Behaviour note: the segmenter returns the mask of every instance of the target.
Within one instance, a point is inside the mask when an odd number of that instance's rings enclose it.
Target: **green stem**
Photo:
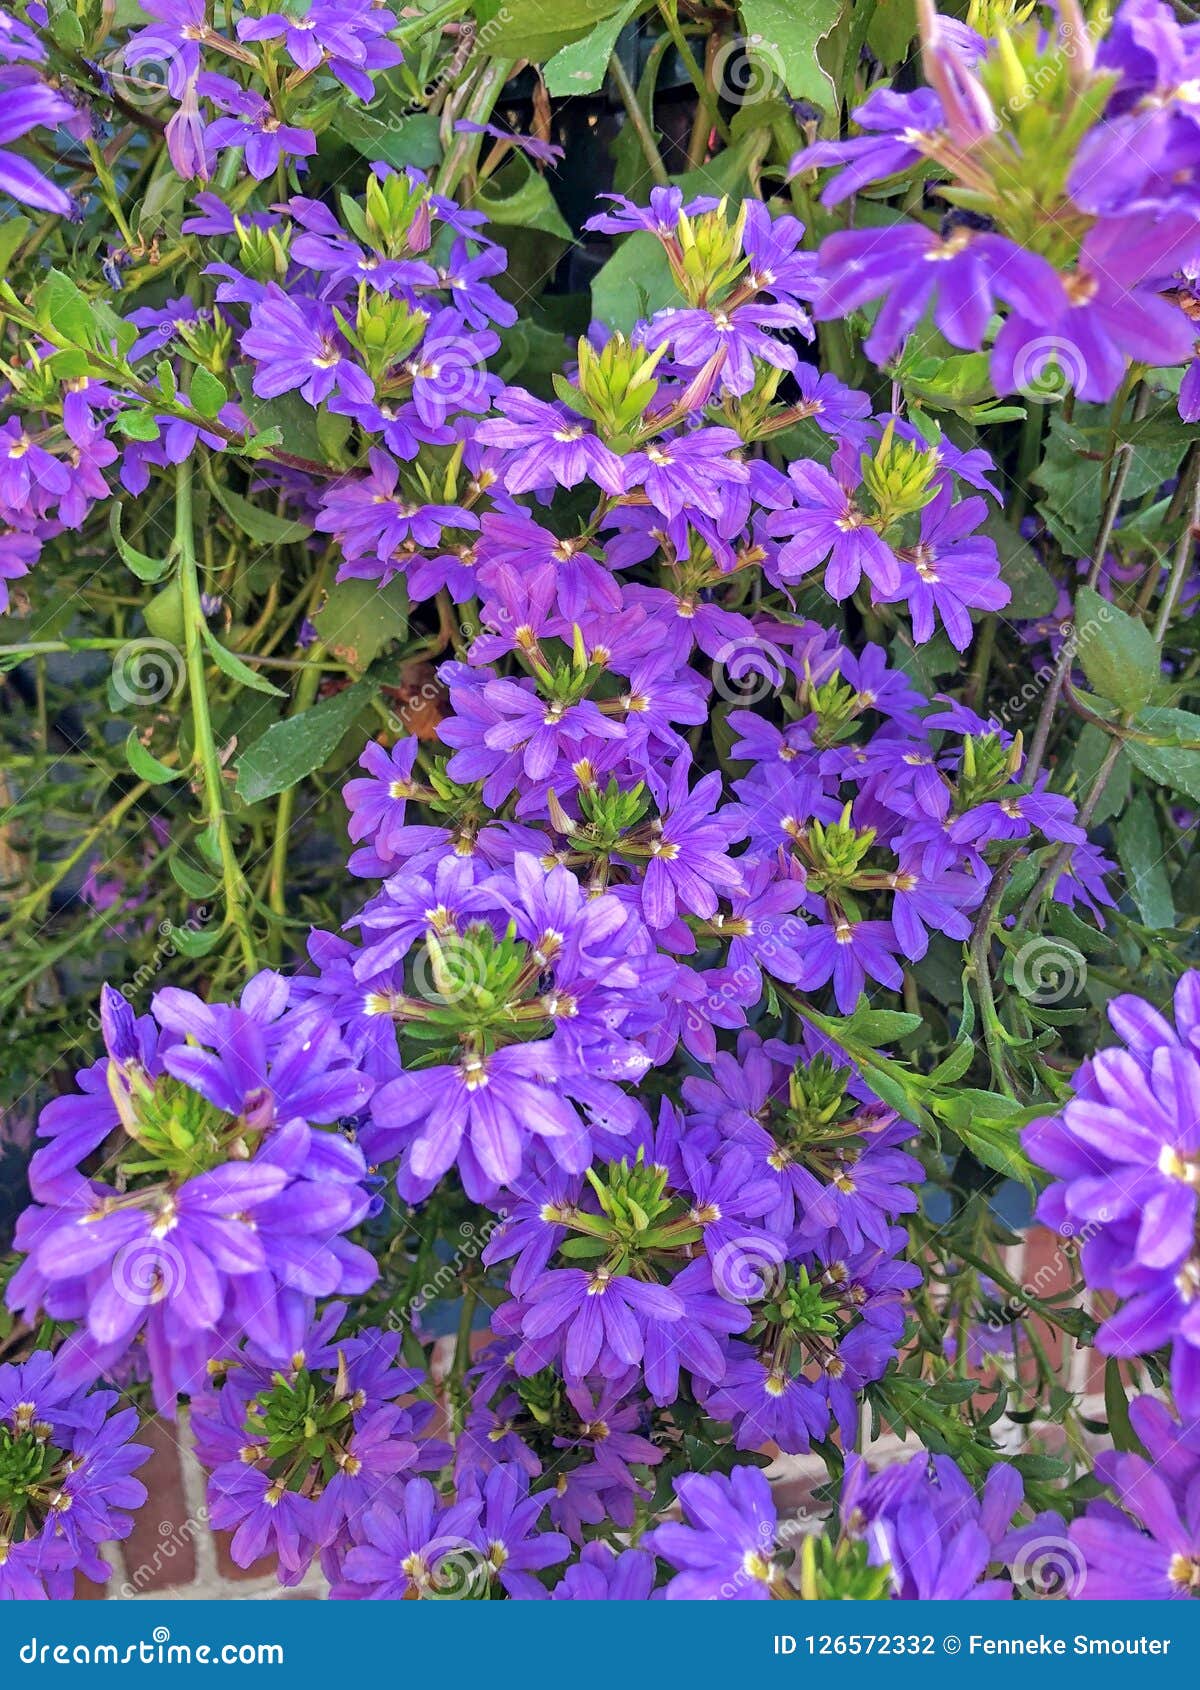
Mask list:
[[[274,833],[272,842],[268,900],[271,910],[282,919],[286,914],[285,891],[289,837],[294,812],[297,786],[293,785],[281,793],[277,802]],[[320,683],[322,669],[318,661],[305,669],[296,687],[291,715],[297,714],[307,709],[314,703]],[[318,659],[323,652],[323,647],[314,647],[314,652]]]
[[[610,56],[609,71],[616,86],[630,124],[637,138],[646,161],[647,167],[656,184],[669,185],[669,176],[658,149],[654,136],[638,101],[636,92],[616,52]]]
[[[220,858],[228,924],[236,931],[246,968],[255,972],[258,961],[247,910],[248,888],[233,850],[224,803],[223,776],[209,710],[203,635],[205,623],[194,540],[191,460],[177,466],[175,544],[178,557],[185,644],[185,657],[193,726],[194,757],[200,766],[210,833]]]
[[[679,21],[675,0],[659,0],[658,10],[702,105],[711,123],[727,146],[732,143],[731,131],[720,113],[715,94],[693,52]]]

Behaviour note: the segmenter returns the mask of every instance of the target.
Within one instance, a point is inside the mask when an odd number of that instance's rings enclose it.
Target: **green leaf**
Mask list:
[[[130,767],[138,778],[152,785],[164,784],[181,778],[182,770],[168,766],[151,754],[140,741],[136,729],[131,729],[125,744],[125,754]]]
[[[983,1165],[1021,1182],[1031,1189],[1036,1188],[1031,1168],[1020,1143],[1019,1133],[1026,1120],[1026,1113],[1018,1104],[999,1094],[964,1087],[949,1098],[939,1098],[933,1104],[934,1112]]]
[[[110,512],[109,528],[113,540],[122,559],[138,579],[146,583],[153,583],[161,579],[171,567],[172,561],[170,556],[164,559],[155,559],[140,551],[125,540],[121,532],[122,505],[115,501]]]
[[[92,308],[87,298],[69,277],[57,269],[52,269],[34,296],[35,309],[39,319],[50,326],[61,336],[76,346],[93,347],[95,340],[95,329]]]
[[[970,1068],[977,1053],[975,1042],[968,1037],[960,1040],[950,1052],[931,1072],[928,1076],[930,1086],[946,1086],[957,1083]]]
[[[662,246],[657,237],[647,231],[638,231],[624,240],[595,276],[592,283],[592,295],[595,317],[611,329],[629,335],[638,319],[651,317],[659,310],[678,303],[679,295]]]
[[[398,576],[384,588],[374,581],[350,580],[336,584],[330,591],[326,602],[313,618],[318,634],[333,655],[357,670],[366,669],[389,643],[404,636],[408,625],[408,597],[403,579]]]
[[[295,390],[268,401],[253,392],[253,369],[246,364],[239,364],[232,373],[254,437],[261,442],[268,440],[277,445],[285,441],[290,452],[319,462],[323,461],[321,444],[317,429],[316,412]]]
[[[169,935],[171,942],[180,953],[191,958],[201,957],[212,951],[220,939],[221,933],[220,923],[213,922],[210,926],[199,930],[172,925]]]
[[[209,873],[197,868],[177,851],[169,860],[169,869],[173,879],[191,899],[205,899],[214,894],[220,883],[218,878]]]
[[[143,608],[143,618],[151,634],[183,651],[185,636],[181,590],[178,580],[173,580],[157,593]]]
[[[917,29],[915,0],[875,0],[874,10],[868,25],[867,42],[873,55],[884,67],[900,66],[907,56],[907,49]]]
[[[1078,404],[1071,420],[1056,414],[1051,420],[1041,460],[1031,479],[1045,492],[1037,504],[1054,537],[1070,557],[1091,556],[1100,524],[1105,486],[1103,473],[1104,461],[1128,430],[1112,435],[1108,408]],[[1174,474],[1187,443],[1181,432],[1172,446],[1156,447],[1138,444],[1130,459],[1124,492],[1128,504],[1157,489]]]
[[[523,157],[514,157],[486,185],[477,191],[472,202],[473,208],[485,212],[490,222],[502,226],[536,229],[568,242],[572,240],[572,234],[553,198],[547,179],[532,168]],[[491,191],[493,185],[509,190],[498,194]],[[513,188],[509,185],[518,177],[521,185]]]
[[[1165,746],[1151,746],[1132,738],[1125,741],[1125,752],[1131,762],[1159,785],[1200,802],[1200,752]]]
[[[1111,736],[1096,724],[1086,722],[1072,753],[1069,768],[1076,791],[1090,792],[1111,744]],[[1118,757],[1092,817],[1095,825],[1105,821],[1120,811],[1128,797],[1131,781],[1131,765],[1128,757],[1123,750]]]
[[[383,161],[400,170],[411,166],[427,171],[440,161],[442,154],[438,116],[427,112],[397,113],[382,119],[375,111],[365,109],[355,101],[345,101],[339,106],[331,131],[343,139],[370,162]],[[380,110],[387,110],[386,102],[379,102]]]
[[[216,417],[229,398],[225,386],[213,373],[203,366],[196,366],[187,385],[191,406],[203,416],[209,418]]]
[[[477,37],[477,50],[493,57],[526,59],[536,64],[544,64],[565,46],[590,33],[599,21],[622,8],[624,0],[557,0],[553,6],[547,6],[546,0],[506,0],[493,17],[484,21]],[[477,3],[475,9],[478,14],[482,9]]]
[[[757,54],[774,73],[781,76],[791,97],[808,100],[827,111],[837,110],[837,87],[818,57],[818,45],[836,29],[845,10],[843,0],[741,0],[739,8],[744,26],[746,50],[751,57]]]
[[[361,681],[297,714],[272,725],[238,760],[237,792],[248,803],[255,803],[291,788],[324,764],[352,728],[374,691],[373,683]]]
[[[558,51],[545,66],[543,74],[548,92],[555,97],[593,93],[601,88],[620,29],[641,9],[644,0],[625,0],[618,10],[603,19],[585,36]]]
[[[991,510],[982,530],[995,542],[1000,558],[1002,579],[1010,589],[1011,597],[1002,614],[1009,620],[1034,619],[1051,614],[1057,603],[1058,591],[1056,583],[1040,561],[1033,545],[1022,537],[1014,525],[998,511]]]
[[[31,227],[31,219],[19,214],[6,217],[0,228],[0,271],[7,271],[11,260]]]
[[[1104,600],[1095,590],[1084,585],[1076,594],[1075,613],[1079,660],[1094,690],[1123,710],[1134,711],[1148,702],[1160,681],[1160,651],[1154,637],[1145,624]]]
[[[286,694],[222,645],[207,626],[203,624],[202,633],[205,644],[220,670],[243,686],[258,692],[281,697]]]
[[[131,439],[146,442],[158,441],[160,434],[160,430],[154,415],[150,409],[144,407],[139,409],[131,409],[120,412],[113,420],[113,425],[118,432]]]
[[[919,1015],[886,1010],[870,1009],[864,994],[853,1014],[845,1024],[845,1033],[872,1046],[879,1046],[897,1041],[917,1030],[923,1025],[923,1018]]]
[[[1121,1375],[1119,1358],[1110,1356],[1105,1364],[1104,1395],[1109,1434],[1116,1450],[1125,1453],[1147,1454],[1132,1425],[1126,1391]]]
[[[259,506],[218,482],[214,482],[214,491],[219,502],[238,525],[249,537],[265,545],[296,542],[306,539],[313,533],[311,527],[293,518],[279,516]]]
[[[1115,827],[1118,855],[1127,878],[1128,888],[1144,924],[1152,928],[1172,928],[1175,924],[1176,915],[1154,803],[1146,792],[1139,790],[1128,804]]]

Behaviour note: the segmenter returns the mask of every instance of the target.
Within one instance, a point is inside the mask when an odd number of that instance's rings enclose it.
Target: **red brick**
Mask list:
[[[142,1425],[138,1441],[150,1444],[154,1454],[138,1472],[149,1493],[147,1503],[133,1515],[133,1530],[124,1544],[125,1580],[117,1580],[113,1594],[136,1594],[189,1584],[196,1574],[195,1538],[207,1529],[204,1520],[193,1518],[185,1496],[180,1459],[183,1431],[178,1424],[156,1418]]]

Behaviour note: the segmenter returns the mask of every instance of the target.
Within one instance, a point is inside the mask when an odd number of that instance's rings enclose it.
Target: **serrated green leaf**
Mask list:
[[[273,724],[238,760],[237,792],[248,803],[255,803],[291,788],[325,763],[353,726],[375,690],[371,682],[359,682],[297,714]]]
[[[216,417],[229,398],[226,389],[219,378],[203,366],[197,366],[192,372],[188,385],[189,400],[193,408],[208,419]]]
[[[333,655],[358,670],[366,669],[388,644],[405,636],[408,624],[408,595],[403,579],[399,576],[382,588],[377,582],[354,579],[335,584],[322,607],[313,618],[318,634]]]
[[[290,517],[281,517],[259,506],[219,482],[214,482],[214,490],[218,501],[243,532],[253,539],[265,545],[285,544],[306,539],[312,534],[311,526]]]
[[[832,77],[822,64],[818,52],[821,43],[837,28],[845,9],[843,0],[740,0],[739,8],[745,31],[744,47],[749,56],[759,58],[758,77],[771,73],[780,76],[792,98],[808,100],[827,111],[837,110],[837,89]]]
[[[624,0],[557,0],[551,8],[542,0],[507,0],[478,33],[478,50],[492,57],[511,59],[526,59],[535,64],[544,64],[565,46],[589,34],[599,20],[619,10]],[[477,3],[475,10],[479,15],[482,9]]]
[[[136,408],[119,412],[113,420],[113,425],[119,433],[131,439],[144,442],[158,441],[160,434],[160,430],[153,412],[147,408]]]
[[[617,38],[622,28],[641,8],[646,0],[626,0],[617,11],[599,21],[586,36],[558,51],[545,66],[543,74],[548,92],[556,98],[592,93],[601,88]]]
[[[1079,661],[1094,690],[1123,710],[1135,711],[1148,702],[1159,683],[1161,665],[1160,650],[1147,625],[1102,598],[1094,589],[1083,585],[1076,594],[1075,611]]]
[[[1146,927],[1171,929],[1175,924],[1176,916],[1154,802],[1146,792],[1140,791],[1134,795],[1117,822],[1116,829],[1117,853],[1126,875],[1128,890]]]

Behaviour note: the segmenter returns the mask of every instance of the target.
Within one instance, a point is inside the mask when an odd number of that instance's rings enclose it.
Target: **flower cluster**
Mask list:
[[[1079,1234],[1084,1240],[1080,1259],[1088,1285],[1119,1298],[1119,1307],[1100,1326],[1097,1345],[1107,1355],[1133,1358],[1170,1346],[1172,1390],[1182,1415],[1200,1415],[1200,1257],[1197,1250],[1197,1191],[1200,1174],[1200,973],[1188,972],[1176,985],[1174,1025],[1145,1000],[1124,994],[1111,1000],[1107,1012],[1121,1044],[1097,1052],[1077,1070],[1074,1095],[1059,1115],[1038,1119],[1024,1133],[1030,1156],[1056,1177],[1039,1204],[1039,1217],[1064,1235]]]
[[[0,1365],[0,1600],[63,1599],[72,1596],[77,1572],[103,1583],[112,1571],[99,1552],[104,1543],[127,1536],[132,1524],[130,1513],[146,1501],[146,1487],[133,1476],[150,1455],[150,1449],[132,1442],[140,1420],[133,1406],[119,1407],[116,1391],[81,1389],[49,1351],[37,1350],[23,1363]]]
[[[1192,32],[1162,0],[1130,0],[1101,41],[1074,0],[1060,6],[1055,31],[1034,22],[1002,24],[990,38],[947,21],[922,0],[922,62],[928,86],[906,94],[880,85],[853,114],[859,133],[844,141],[818,140],[792,159],[793,175],[821,174],[823,203],[837,205],[863,188],[932,176],[938,216],[831,234],[817,255],[822,288],[812,307],[816,320],[839,319],[876,301],[880,304],[864,348],[879,365],[893,362],[928,313],[949,345],[976,353],[989,337],[996,312],[1004,319],[990,346],[990,376],[997,392],[1107,400],[1118,391],[1130,363],[1173,365],[1188,359],[1196,335],[1180,299],[1200,251],[1200,203],[1192,158],[1195,136],[1190,89],[1198,54]]]
[[[925,85],[913,88],[882,17],[866,22],[824,114],[779,97],[735,118],[704,83],[682,177],[670,177],[639,92],[619,144],[644,152],[648,197],[625,159],[544,301],[533,273],[571,234],[553,179],[571,117],[549,94],[563,68],[509,85],[510,50],[459,0],[424,13],[358,0],[67,8],[0,12],[0,188],[27,208],[0,237],[0,585],[5,886],[41,855],[50,869],[0,916],[0,1003],[29,1017],[14,1089],[42,1101],[75,1006],[98,1002],[103,1055],[54,1085],[29,1159],[23,1094],[6,1158],[0,1411],[0,1595],[65,1597],[143,1500],[135,1410],[187,1415],[233,1560],[355,1600],[910,1600],[1199,1595],[1200,982],[1171,949],[1193,926],[1186,843],[1200,796],[1195,640],[1200,451],[1179,419],[1200,415],[1199,33],[1158,0],[1124,0],[1114,17],[974,0],[963,22],[916,4]],[[1038,1211],[1104,1309],[1009,1276],[1006,1229],[1043,1169]],[[1105,1401],[1115,1448],[1086,1465],[1083,1410],[1062,1387],[1042,1325],[1111,1356]],[[780,1517],[765,1466],[773,1454],[819,1457],[841,1497],[817,1531]],[[918,1436],[912,1458],[874,1472],[862,1452],[881,1425]],[[688,18],[709,78],[725,18]],[[1119,1043],[1093,1052],[1086,1017],[1105,1002]],[[101,679],[97,730],[64,693]],[[1175,986],[1175,1022],[1122,986],[1141,975],[1148,998]],[[603,264],[583,310],[575,264]],[[9,746],[9,693],[29,722]]]
[[[328,1020],[310,1008],[290,1004],[287,981],[265,972],[249,982],[238,1005],[209,1005],[173,987],[156,994],[151,1016],[136,1018],[124,998],[107,988],[101,1009],[107,1055],[78,1076],[80,1091],[49,1104],[40,1121],[46,1143],[31,1159],[30,1184],[35,1201],[20,1218],[15,1243],[25,1258],[9,1285],[9,1304],[33,1318],[40,1310],[75,1327],[60,1354],[63,1377],[75,1384],[127,1365],[132,1349],[149,1374],[157,1407],[173,1416],[178,1393],[194,1391],[228,1330],[243,1331],[268,1353],[286,1358],[297,1313],[317,1297],[366,1290],[377,1272],[373,1256],[344,1235],[366,1216],[371,1203],[362,1153],[344,1137],[322,1128],[362,1110],[371,1089]]]

